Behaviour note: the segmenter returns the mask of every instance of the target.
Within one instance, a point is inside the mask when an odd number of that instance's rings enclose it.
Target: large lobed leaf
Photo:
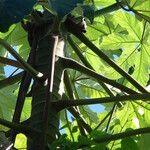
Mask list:
[[[18,22],[22,20],[25,15],[29,14],[33,6],[36,2],[36,0],[22,0],[24,1],[18,0],[1,0],[0,3],[0,30],[1,32],[5,32],[9,30],[7,29],[13,24]]]
[[[116,50],[117,49],[122,49],[123,51],[121,56],[117,58],[117,62],[120,66],[126,70],[128,70],[130,66],[135,66],[135,69],[133,75],[135,79],[139,81],[142,85],[146,86],[147,82],[149,78],[149,72],[150,54],[148,49],[149,47],[149,37],[147,33],[149,32],[150,28],[149,29],[149,25],[147,22],[141,21],[141,22],[136,19],[134,15],[126,13],[120,11],[114,14],[114,22],[117,22],[122,28],[126,29],[127,32],[120,32],[118,33],[114,32],[110,34],[107,36],[103,37],[103,40],[101,44],[101,48],[106,49]],[[115,76],[113,75],[111,71],[111,76]]]
[[[49,0],[50,4],[52,7],[57,13],[60,18],[62,18],[67,14],[71,12],[77,5],[78,3],[82,4],[84,0]]]

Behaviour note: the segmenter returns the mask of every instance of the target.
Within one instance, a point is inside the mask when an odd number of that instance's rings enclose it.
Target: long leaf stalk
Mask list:
[[[75,109],[74,107],[70,107],[69,109],[68,107],[68,111],[77,119],[78,126],[82,126],[82,128],[84,128],[89,134],[92,130],[91,127],[88,125],[84,119],[83,117],[82,119],[80,112]],[[66,88],[67,94],[68,94],[70,99],[73,100],[74,100],[73,90],[72,89],[70,80],[68,74],[67,70],[65,70],[64,73],[64,81]]]
[[[133,90],[125,86],[120,84],[113,80],[107,78],[101,75],[90,69],[86,67],[71,59],[67,58],[61,57],[62,64],[64,64],[64,68],[68,68],[73,69],[88,75],[97,80],[99,80],[113,86],[114,87],[115,87],[129,94],[133,94],[138,93]]]
[[[113,105],[112,110],[109,117],[106,127],[106,130],[104,131],[108,132],[108,131],[112,118],[117,106],[117,102],[116,101]]]
[[[64,100],[56,102],[54,100],[52,103],[53,106],[57,108],[59,107],[59,110],[61,110],[65,108],[76,106],[86,105],[97,104],[105,103],[116,102],[131,101],[141,100],[145,100],[150,101],[150,94],[148,93],[142,93],[144,94],[139,94],[125,95],[121,96],[109,97],[100,98],[86,99],[81,99],[73,101],[71,100]]]
[[[150,133],[150,127],[145,127],[147,128],[142,128],[129,131],[127,131],[120,133],[111,135],[107,135],[104,137],[99,137],[92,139],[97,143],[101,143],[108,142],[121,139],[137,135],[142,134],[146,134]]]
[[[98,10],[94,12],[94,15],[95,17],[106,14],[106,13],[110,13],[111,12],[116,11],[121,8],[120,5],[121,5],[120,2],[116,2],[118,3],[115,3],[111,5],[104,8]]]
[[[35,135],[38,135],[40,133],[38,131],[30,127],[16,123],[10,122],[6,120],[0,118],[0,124],[6,127],[10,128],[14,130],[18,133],[22,133],[26,135],[31,137]]]
[[[102,59],[106,62],[120,74],[125,78],[136,88],[141,92],[144,93],[148,93],[148,91],[143,87],[134,79],[126,72],[121,68],[113,61],[105,54],[97,47],[82,33],[80,32],[79,27],[77,24],[70,19],[68,18],[65,23],[65,26],[67,30],[75,36],[88,47],[96,54]]]
[[[30,85],[31,81],[31,76],[25,71],[22,77],[22,79],[19,90],[17,98],[17,100],[14,113],[12,121],[15,123],[19,123],[20,122],[21,114],[23,107],[26,95]],[[14,141],[15,141],[16,133],[13,129],[11,132],[11,140]]]
[[[0,38],[0,44],[6,48],[6,50],[8,50],[11,55],[17,60],[24,69],[26,71],[29,73],[30,73],[31,76],[38,81],[39,81],[42,76],[43,78],[43,74],[37,71],[24,60],[11,46],[4,40]]]
[[[111,111],[110,110],[107,114],[101,121],[93,130],[97,130],[108,118],[111,114],[112,114],[113,110],[112,108]]]
[[[67,95],[68,93],[69,98],[73,100],[74,98],[73,92],[70,79],[68,73],[66,69],[64,72],[64,83],[66,87]]]
[[[68,36],[68,41],[71,46],[78,56],[85,66],[93,70],[95,69],[91,66],[91,65],[83,55],[81,52],[81,50],[72,39],[71,36]],[[111,121],[111,119],[113,115],[113,113],[115,109],[116,103],[115,103],[111,111],[108,116],[106,114],[107,117],[105,118],[109,117],[109,118],[106,128],[106,133],[109,127],[109,125]],[[113,92],[106,86],[108,85],[106,85],[102,82],[98,80],[98,81],[100,84],[105,90],[109,95],[110,96],[114,96]],[[109,116],[110,114],[110,118]]]
[[[20,119],[22,111],[24,105],[25,99],[27,95],[28,90],[31,83],[32,78],[30,74],[26,71],[24,71],[20,85],[20,86],[19,90],[16,104],[14,113],[12,121],[16,123],[19,123],[20,121]],[[31,48],[28,59],[27,60],[27,65],[31,66],[31,68],[35,66],[36,49],[37,44],[36,39],[32,40],[32,41],[28,39],[29,41],[29,45],[30,43]],[[16,135],[15,131],[13,130],[11,130],[10,140],[15,141]],[[30,32],[32,32],[31,30]],[[29,35],[28,36],[29,38]]]
[[[16,83],[21,80],[22,76],[23,76],[23,72],[21,72],[15,75],[2,80],[0,80],[0,89],[4,88],[11,85]]]
[[[85,44],[95,53],[102,59],[105,61],[113,68],[124,77],[134,86],[141,92],[144,93],[148,93],[144,87],[143,87],[135,80],[126,72],[121,68],[106,55],[98,48],[90,41],[89,41],[87,37],[81,33],[79,33],[81,34],[76,36]]]
[[[0,56],[0,63],[7,65],[14,66],[12,67],[22,68],[22,67],[17,61],[3,57]]]
[[[72,133],[69,121],[67,114],[67,111],[65,109],[65,117],[67,124],[68,130],[69,130],[73,143],[75,141],[74,138],[73,133]]]
[[[14,70],[9,76],[10,77],[11,77],[20,69],[18,68]]]
[[[79,121],[78,120],[76,121],[80,124],[79,127],[81,134],[82,135],[86,136],[86,132],[85,132],[86,130],[89,134],[90,133],[92,129],[90,127],[86,122],[86,119],[85,121],[84,117],[80,117],[82,116],[80,110],[82,108],[80,108],[76,106],[75,109],[76,112],[78,112],[78,114],[75,114],[79,116],[77,119],[83,118],[82,119],[83,120]],[[72,85],[73,85],[74,94],[76,99],[79,99],[79,95],[77,91],[77,88],[74,83],[76,81],[74,80]],[[72,78],[75,79],[75,76]],[[70,108],[71,107],[67,108],[70,109]],[[81,121],[81,125],[80,123]]]
[[[71,33],[75,36],[85,44],[95,53],[102,59],[105,61],[113,68],[130,82],[134,86],[143,94],[141,94],[113,80],[107,78],[95,72],[90,64],[82,54],[79,48],[72,40],[70,44],[75,51],[84,65],[81,64],[68,58],[58,57],[55,75],[51,74],[50,72],[54,66],[48,68],[47,66],[54,63],[55,65],[55,60],[50,61],[49,63],[50,57],[47,55],[51,54],[51,50],[49,53],[49,47],[53,45],[53,41],[50,42],[49,38],[39,41],[38,46],[36,50],[38,52],[38,56],[36,56],[36,65],[37,70],[25,61],[22,58],[7,42],[0,38],[0,44],[4,46],[16,59],[18,61],[14,61],[6,58],[0,57],[0,63],[6,64],[20,68],[22,68],[26,71],[23,78],[21,86],[20,90],[17,103],[19,99],[24,100],[26,96],[27,91],[30,85],[31,78],[27,78],[31,75],[36,81],[33,87],[32,99],[32,106],[31,117],[27,126],[18,123],[20,120],[20,116],[18,117],[17,122],[13,122],[13,123],[0,119],[0,124],[8,127],[13,129],[17,133],[23,133],[28,137],[28,145],[29,149],[45,149],[46,144],[50,144],[49,145],[57,139],[56,137],[59,127],[59,116],[58,111],[60,111],[67,108],[76,118],[80,125],[89,133],[93,130],[91,128],[80,115],[80,112],[73,108],[76,106],[105,103],[115,102],[116,104],[121,101],[150,100],[150,94],[136,81],[106,55],[90,41],[88,40],[86,36],[79,31],[76,23],[75,25],[66,25],[67,29]],[[59,92],[61,88],[60,84],[63,72],[63,69],[67,69],[67,68],[76,70],[81,72],[97,80],[105,90],[110,96],[110,97],[90,99],[74,99],[73,91],[70,83],[66,81],[66,87],[70,100],[63,100],[59,101],[62,96]],[[108,135],[104,137],[98,137],[93,139],[96,143],[109,142],[113,140],[116,140],[127,137],[145,133],[150,133],[150,128],[144,128],[112,135]],[[94,15],[95,17],[101,15],[118,10],[122,7],[123,3],[116,0],[117,2],[105,8],[95,11]],[[0,81],[0,89],[16,82],[19,81],[22,74],[20,73],[11,77]],[[115,96],[105,83],[117,88],[122,91],[132,95]],[[104,121],[110,116],[106,129],[107,130],[113,114],[115,108],[115,104],[112,110],[105,116]],[[40,84],[36,84],[38,81],[43,83],[43,74],[49,76],[47,87]],[[22,103],[19,111],[15,109],[18,114],[16,115],[21,115],[23,104]],[[54,83],[55,89],[54,91],[52,90],[53,82],[53,77],[55,77]],[[43,31],[38,33],[41,34],[40,39],[45,31],[41,29]],[[37,35],[33,34],[33,39]],[[58,27],[54,26],[55,30]],[[37,28],[35,31],[39,32]],[[65,114],[66,118],[67,120],[67,114]],[[41,19],[39,14],[39,19]],[[54,58],[56,56],[51,56]],[[42,115],[44,116],[42,119]],[[44,131],[43,133],[40,131]]]
[[[85,120],[79,112],[73,107],[68,107],[70,108],[67,108],[70,113],[76,118],[78,123],[88,132],[86,133],[90,133],[92,130],[92,129],[89,124],[87,124]]]
[[[93,70],[94,70],[94,69],[88,61],[83,55],[81,52],[81,51],[74,41],[72,40],[71,36],[68,36],[68,41],[71,46],[78,56],[84,65],[89,68]],[[107,87],[108,86],[104,84],[106,83],[101,82],[103,81],[98,80],[99,83],[103,88],[110,96],[114,96],[114,95],[111,90]]]

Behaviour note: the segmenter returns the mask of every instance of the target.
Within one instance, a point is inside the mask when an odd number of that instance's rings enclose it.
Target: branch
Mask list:
[[[22,67],[17,61],[3,57],[0,56],[0,63],[13,66],[13,67],[22,68]]]
[[[21,80],[23,73],[22,71],[21,73],[19,73],[15,75],[2,80],[0,80],[0,89],[4,88],[13,84]]]
[[[141,92],[143,93],[147,93],[149,92],[145,89],[135,80],[126,72],[121,68],[113,61],[104,53],[97,47],[82,33],[78,30],[78,24],[77,24],[68,17],[65,22],[65,26],[67,30],[75,36],[89,48],[102,59],[106,62],[120,74],[124,77],[134,86]]]
[[[42,78],[40,77],[43,77],[43,74],[37,71],[26,62],[13,48],[4,40],[0,38],[0,44],[4,47],[10,52],[10,55],[11,53],[13,57],[19,62],[22,67],[23,69],[24,67],[24,71],[25,70],[29,73],[30,73],[31,76],[38,81]]]
[[[133,90],[118,83],[113,80],[107,78],[101,75],[90,69],[86,67],[71,59],[67,58],[60,57],[60,59],[62,62],[62,63],[66,69],[67,68],[74,69],[90,76],[97,80],[99,80],[108,84],[121,90],[125,92],[131,94],[133,94],[138,93]]]
[[[37,136],[39,133],[38,131],[30,127],[23,125],[21,125],[17,123],[10,122],[6,120],[0,118],[0,124],[9,128],[13,129],[17,132],[22,133],[26,135],[31,137],[35,135]]]
[[[127,131],[120,133],[112,135],[108,135],[104,137],[98,137],[94,139],[93,140],[97,143],[101,143],[108,142],[121,139],[124,138],[131,137],[129,136],[134,136],[140,134],[145,134],[150,133],[150,127],[145,127],[147,128],[134,129],[136,130]]]
[[[103,103],[118,102],[133,100],[146,100],[150,101],[150,94],[145,93],[143,94],[138,94],[126,95],[122,96],[108,97],[101,98],[87,99],[81,99],[73,101],[71,100],[65,100],[57,101],[53,101],[52,104],[55,108],[59,108],[59,111],[65,108],[76,106],[83,105],[99,104]]]

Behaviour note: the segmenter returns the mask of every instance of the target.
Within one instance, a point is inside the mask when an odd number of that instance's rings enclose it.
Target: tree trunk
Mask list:
[[[37,130],[42,131],[44,130],[43,113],[45,108],[45,104],[47,91],[47,87],[34,82],[33,88],[32,99],[31,118],[30,122],[30,126]],[[51,73],[51,67],[50,69],[49,65],[51,62],[52,52],[53,46],[52,48],[53,43],[52,36],[54,35],[46,35],[42,33],[45,33],[44,28],[41,28],[38,34],[39,38],[38,44],[36,52],[36,70],[40,71],[41,72],[45,75],[47,75],[50,71]],[[48,113],[48,124],[46,140],[47,138],[46,145],[50,144],[57,139],[57,138],[59,134],[59,112],[54,108],[50,105],[49,104]],[[63,82],[62,84],[63,74],[63,70],[64,70],[63,66],[59,60],[59,57],[56,56],[55,61],[55,66],[54,79],[53,90],[51,98],[49,96],[50,101],[55,100],[60,100],[64,91]],[[33,139],[28,139],[28,148],[26,149],[35,150],[40,150],[41,144],[41,138],[43,138],[39,135],[38,137],[34,137]],[[63,56],[64,45],[64,41],[62,37],[59,36],[59,38],[56,50],[56,55]]]

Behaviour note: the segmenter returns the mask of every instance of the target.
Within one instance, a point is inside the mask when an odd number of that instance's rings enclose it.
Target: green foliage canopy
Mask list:
[[[56,14],[61,21],[63,23],[69,13],[73,14],[75,18],[79,18],[84,15],[86,18],[87,27],[85,35],[89,40],[91,42],[112,60],[121,68],[130,74],[140,85],[140,86],[145,88],[149,86],[150,63],[150,54],[149,50],[150,44],[150,0],[141,1],[143,0],[93,0],[73,0],[69,1],[49,0],[38,1],[37,3],[34,1],[22,1],[18,0],[14,1],[8,0],[0,2],[0,38],[8,42],[18,53],[24,60],[27,60],[30,48],[28,43],[27,34],[22,28],[20,21],[23,19],[27,20],[31,17],[30,15],[32,7],[37,10],[42,10],[41,5],[49,12]],[[120,150],[132,149],[141,150],[149,150],[149,140],[150,136],[148,128],[150,125],[150,106],[147,100],[142,100],[134,101],[134,95],[130,94],[131,98],[129,101],[122,102],[120,107],[118,103],[122,95],[128,95],[128,94],[96,78],[91,78],[90,73],[84,74],[74,69],[68,71],[69,78],[72,91],[68,93],[70,87],[66,86],[65,92],[69,99],[84,99],[84,100],[96,98],[113,97],[120,95],[117,102],[103,103],[102,106],[106,109],[102,112],[101,112],[98,104],[95,111],[88,105],[78,107],[81,118],[76,118],[65,109],[61,111],[60,120],[61,124],[60,128],[61,134],[60,138],[49,147],[55,149],[58,145],[64,148],[74,150],[79,148],[96,150],[101,149]],[[120,71],[114,70],[116,69],[101,58],[87,45],[71,34],[70,36],[74,44],[70,44],[69,39],[66,43],[65,56],[74,59],[74,60],[95,71],[95,73],[103,75],[108,78],[141,94],[133,84],[127,80],[125,76],[121,76]],[[10,71],[10,77],[6,76],[5,68],[8,62],[4,62],[2,58],[12,58],[5,48],[1,44],[0,49],[0,82],[1,86],[0,93],[0,118],[6,120],[11,121],[14,110],[18,92],[19,80],[14,81],[12,86],[9,79],[12,76]],[[31,109],[31,98],[26,98],[21,117],[22,122],[30,117]],[[92,131],[88,134],[83,136],[78,123],[78,119],[82,119],[91,127]],[[18,148],[26,147],[26,137],[18,134],[15,146]],[[0,130],[8,131],[9,129],[3,126],[0,126]],[[135,129],[145,128],[148,130],[135,130]],[[117,138],[113,137],[115,133]],[[132,73],[130,71],[132,67]],[[108,91],[105,90],[106,87]]]

